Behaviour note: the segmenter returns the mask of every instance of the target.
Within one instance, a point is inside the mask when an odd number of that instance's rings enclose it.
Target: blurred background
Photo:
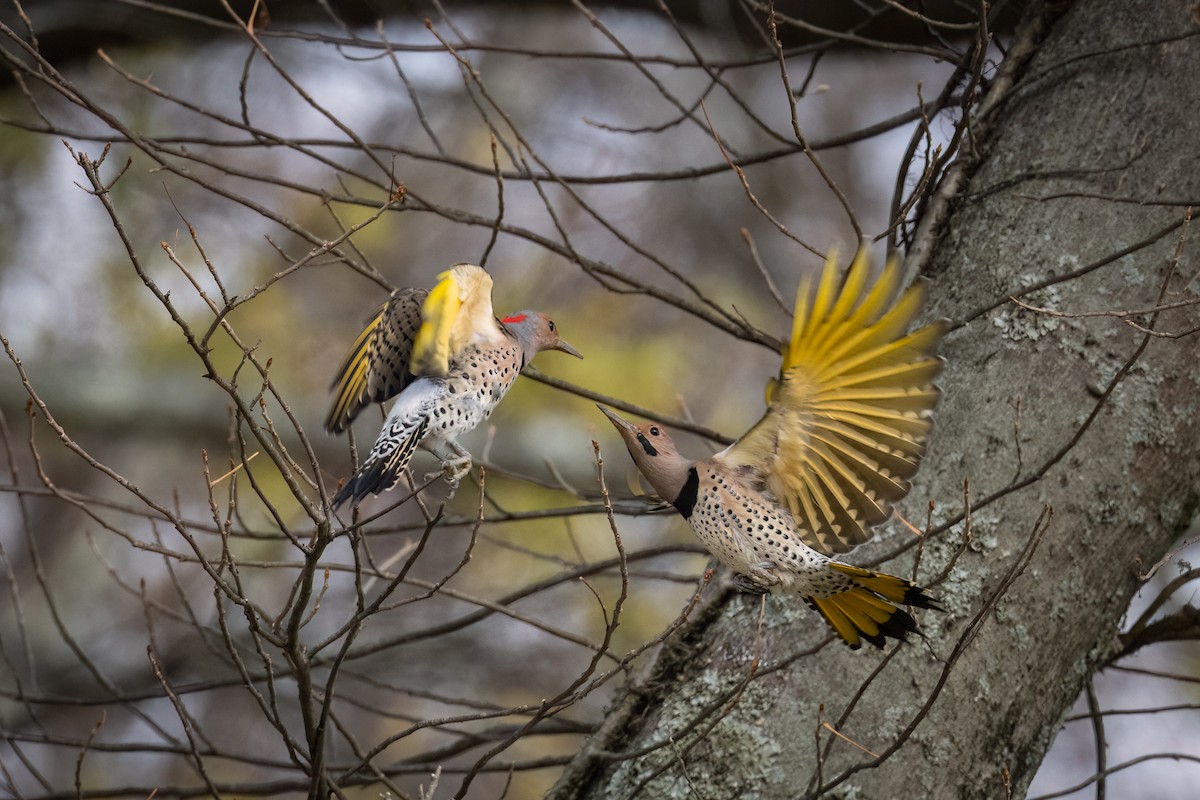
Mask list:
[[[80,786],[87,794],[180,796],[201,786],[244,795],[301,792],[306,709],[329,708],[327,769],[346,780],[346,796],[417,795],[440,767],[447,797],[477,765],[470,796],[539,797],[602,717],[613,687],[627,677],[626,653],[652,645],[692,598],[708,560],[675,514],[650,513],[619,440],[594,407],[597,396],[693,426],[679,437],[686,453],[707,456],[758,419],[797,284],[834,244],[850,253],[861,240],[881,257],[916,221],[925,165],[955,142],[964,74],[956,67],[975,28],[971,10],[919,3],[937,27],[884,3],[855,4],[848,18],[813,16],[808,3],[777,4],[805,23],[783,26],[787,86],[759,3],[584,4],[351,4],[180,4],[25,2],[29,23],[5,10],[7,71],[0,96],[0,330],[12,352],[0,374],[4,450],[0,510],[3,779],[1,794],[50,798]],[[336,366],[366,319],[394,286],[430,286],[441,269],[460,261],[484,264],[494,277],[497,312],[533,307],[551,314],[584,361],[545,352],[534,366],[569,389],[526,378],[466,445],[487,472],[481,499],[478,469],[450,501],[442,484],[395,509],[405,489],[363,503],[366,526],[328,542],[308,575],[304,551],[319,529],[307,507],[353,471],[348,441],[321,430]],[[1109,765],[1198,741],[1195,645],[1161,645],[1095,682],[1101,708],[1177,710],[1105,716]],[[1093,730],[1088,718],[1067,722],[1029,795],[1055,796],[1096,772]],[[1183,797],[1197,771],[1159,759],[1110,777],[1113,797]],[[315,592],[298,618],[305,655],[287,654],[254,628],[284,630],[306,581]],[[529,736],[521,730],[543,700],[568,690],[580,696]],[[31,416],[17,361],[66,438]],[[246,404],[240,411],[186,338],[211,330],[211,368]],[[102,158],[110,215],[75,157]],[[619,543],[603,510],[593,439],[618,512]],[[383,413],[368,409],[353,428],[360,453],[375,438]],[[1013,10],[1002,5],[991,20],[999,34],[985,70],[994,71]],[[274,427],[282,468],[247,421]],[[306,695],[292,668],[297,657],[312,668],[317,688]],[[1148,599],[1181,572],[1174,561],[1149,583]],[[356,619],[358,592],[383,603]],[[618,543],[628,557],[628,582],[620,580]],[[244,607],[213,588],[236,585]],[[211,310],[239,297],[219,325]],[[417,479],[437,462],[418,453]],[[423,535],[443,500],[446,518]],[[618,603],[621,624],[603,640]]]

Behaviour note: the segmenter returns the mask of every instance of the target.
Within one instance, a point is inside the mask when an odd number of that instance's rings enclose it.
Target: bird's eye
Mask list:
[[[548,321],[548,327],[550,332],[555,332],[556,328],[555,323],[552,321]]]
[[[659,436],[661,432],[659,428],[655,426],[653,426],[649,429],[649,433],[653,436]]]

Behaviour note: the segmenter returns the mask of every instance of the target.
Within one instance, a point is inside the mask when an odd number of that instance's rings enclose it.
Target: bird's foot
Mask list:
[[[772,587],[777,585],[782,581],[775,572],[779,565],[771,561],[757,562],[751,566],[746,574],[736,574],[733,579],[734,587],[743,592],[760,595],[768,593]]]
[[[462,479],[469,473],[472,466],[472,460],[469,455],[460,457],[448,459],[442,462],[442,467],[440,471],[428,473],[425,477],[426,481],[441,475],[450,486],[446,499],[453,498]]]

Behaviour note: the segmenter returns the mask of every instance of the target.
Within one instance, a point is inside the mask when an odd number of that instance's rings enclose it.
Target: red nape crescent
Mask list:
[[[501,321],[506,324],[514,324],[522,322],[526,319],[527,314],[516,314],[518,315],[509,316],[502,319]]]

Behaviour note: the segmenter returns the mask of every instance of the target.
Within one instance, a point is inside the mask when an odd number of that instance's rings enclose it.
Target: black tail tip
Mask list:
[[[399,472],[389,472],[383,462],[377,460],[364,465],[362,469],[349,479],[345,483],[333,498],[331,506],[335,511],[348,500],[356,507],[366,496],[383,492],[393,487],[399,479]]]
[[[898,608],[885,622],[881,623],[879,633],[872,637],[860,632],[860,636],[878,649],[883,649],[888,638],[908,643],[907,634],[913,633],[923,638],[924,634],[920,631],[914,618],[906,611]]]
[[[353,507],[357,507],[363,498],[370,493],[368,490],[363,489],[360,476],[356,475],[347,480],[338,491],[332,500],[331,507],[335,512],[337,510],[349,500]]]
[[[333,498],[331,502],[331,509],[336,512],[345,502],[353,497],[353,490],[354,480],[349,480],[344,483]],[[358,502],[356,499],[353,505],[357,506]]]
[[[857,625],[853,625],[855,637],[853,641],[840,633],[819,606],[810,598],[804,598],[809,606],[822,615],[838,635],[838,638],[852,650],[861,650],[863,640],[880,650],[884,649],[889,639],[908,643],[908,634],[913,633],[925,639],[913,616],[902,608],[895,608],[886,620],[876,623],[877,629],[876,633],[869,633]]]
[[[897,641],[908,642],[907,634],[913,633],[924,638],[924,634],[920,631],[914,618],[907,612],[902,609],[898,609],[885,621],[879,624],[879,631],[874,634],[869,634],[861,629],[857,630],[860,642],[853,643],[845,642],[853,651],[861,649],[861,640],[866,641],[878,650],[884,649],[889,638]]]
[[[902,602],[905,605],[944,612],[947,610],[939,604],[938,599],[928,594],[925,589],[915,584],[909,584],[905,592]]]

